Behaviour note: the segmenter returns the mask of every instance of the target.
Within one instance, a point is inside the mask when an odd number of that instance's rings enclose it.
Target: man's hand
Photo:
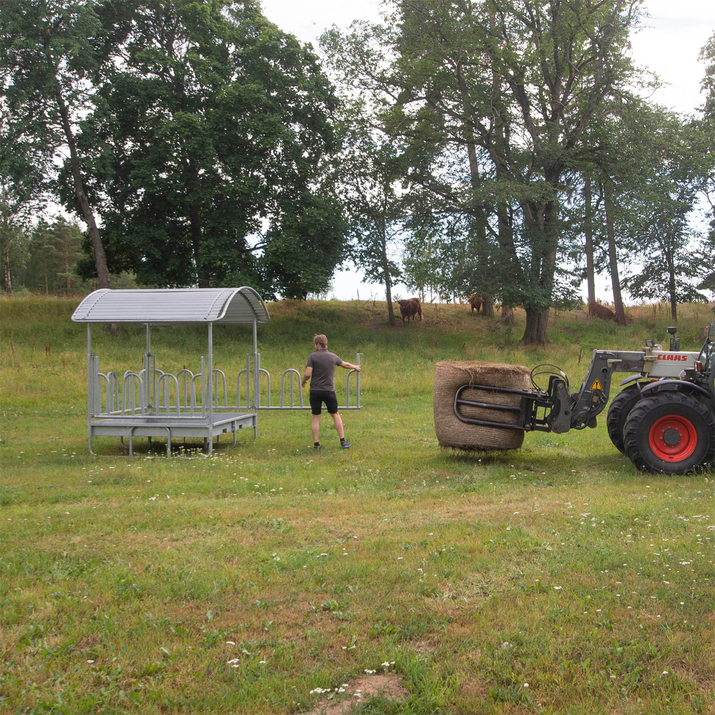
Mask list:
[[[311,367],[306,367],[304,375],[301,383],[302,387],[305,387],[312,374],[313,368]]]

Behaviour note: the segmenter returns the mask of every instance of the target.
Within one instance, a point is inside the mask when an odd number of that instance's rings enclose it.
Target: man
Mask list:
[[[311,428],[315,451],[323,448],[319,440],[320,419],[323,402],[332,418],[340,439],[341,448],[348,448],[352,445],[345,440],[343,423],[338,411],[338,406],[334,384],[334,367],[339,366],[348,370],[353,369],[359,372],[362,367],[343,361],[336,355],[327,350],[328,341],[324,334],[314,336],[315,351],[309,356],[302,382],[304,387],[310,378],[310,402],[312,413]]]

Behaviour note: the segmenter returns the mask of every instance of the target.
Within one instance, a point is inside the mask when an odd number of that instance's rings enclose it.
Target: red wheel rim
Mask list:
[[[680,415],[668,415],[657,420],[651,428],[649,435],[649,444],[654,454],[660,459],[670,462],[678,462],[687,459],[694,453],[698,441],[696,429],[690,420]]]

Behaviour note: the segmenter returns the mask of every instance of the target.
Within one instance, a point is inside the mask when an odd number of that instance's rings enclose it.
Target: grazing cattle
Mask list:
[[[597,317],[606,320],[615,320],[615,313],[607,307],[595,301],[588,301],[588,313],[590,317]]]
[[[397,301],[400,307],[401,316],[404,324],[406,319],[408,320],[415,319],[418,315],[420,320],[424,319],[421,304],[419,298],[411,298],[409,299]]]
[[[483,306],[484,302],[484,298],[476,293],[474,293],[470,295],[469,294],[468,299],[472,312],[476,311],[478,313],[480,312]]]

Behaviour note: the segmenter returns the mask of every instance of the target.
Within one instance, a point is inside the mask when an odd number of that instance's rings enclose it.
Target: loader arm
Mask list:
[[[589,426],[595,426],[595,418],[605,407],[608,401],[613,373],[621,372],[634,373],[644,373],[649,371],[645,367],[656,360],[647,348],[646,351],[626,351],[594,350],[588,370],[579,392],[574,395],[570,411],[570,428],[577,429],[582,429]],[[558,417],[554,415],[554,421],[558,422]]]

